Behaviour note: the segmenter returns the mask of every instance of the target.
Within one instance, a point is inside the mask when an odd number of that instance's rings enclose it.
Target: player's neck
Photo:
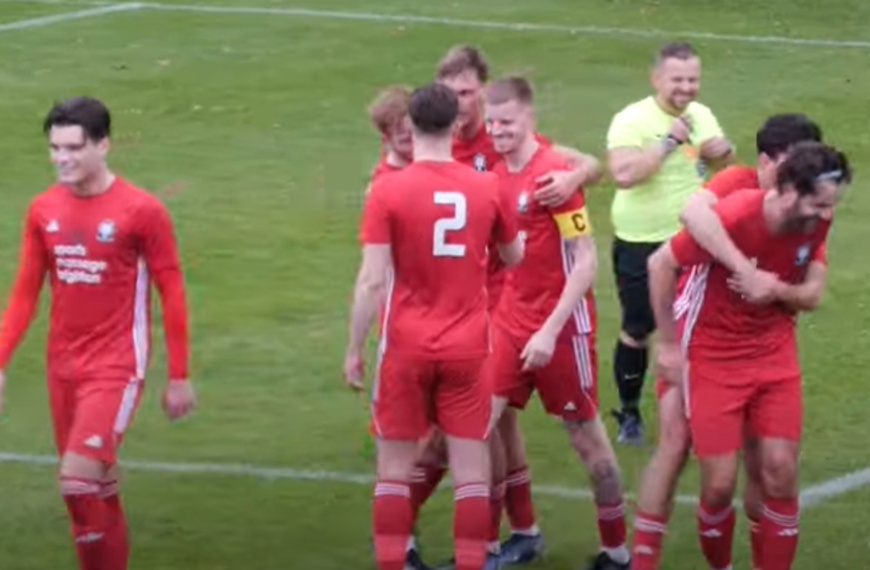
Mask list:
[[[664,97],[658,94],[654,95],[654,99],[658,107],[667,114],[672,116],[677,117],[681,116],[685,111],[685,109],[679,109],[670,104],[670,102]]]
[[[460,126],[460,127],[457,131],[457,137],[466,140],[471,140],[478,136],[480,130],[484,128],[484,123],[481,117]]]
[[[403,168],[407,166],[411,161],[407,159],[392,149],[388,149],[386,155],[385,160],[388,165],[395,168]]]
[[[505,154],[504,158],[509,171],[514,172],[520,171],[526,167],[540,147],[540,144],[533,135],[529,135],[525,139],[518,147],[515,151]]]
[[[414,162],[428,161],[431,162],[449,162],[453,160],[452,151],[452,139],[448,136],[433,137],[423,136],[419,136],[414,138],[414,151],[413,149]]]
[[[71,192],[77,196],[84,197],[93,197],[105,193],[114,184],[116,177],[109,169],[102,169],[100,172],[76,185],[67,185]]]

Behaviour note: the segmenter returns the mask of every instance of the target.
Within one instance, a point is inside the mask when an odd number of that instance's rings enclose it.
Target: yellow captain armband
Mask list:
[[[559,229],[560,233],[563,238],[574,238],[592,234],[592,229],[585,206],[580,209],[557,213],[553,215]]]

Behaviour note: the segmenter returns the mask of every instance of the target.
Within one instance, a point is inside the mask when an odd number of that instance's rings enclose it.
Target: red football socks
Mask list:
[[[797,550],[799,534],[799,504],[798,499],[777,499],[765,498],[761,526],[761,534],[763,543],[761,568],[765,570],[790,570]]]
[[[375,556],[378,570],[404,570],[408,542],[412,532],[413,521],[412,517],[411,492],[408,483],[388,481],[378,481],[375,486],[374,495],[373,523],[375,550]]]
[[[454,532],[455,548],[455,570],[481,570],[485,564],[487,553],[487,540],[491,520],[490,507],[489,486],[484,483],[472,483],[459,486],[455,490]]]
[[[512,531],[527,534],[533,534],[536,529],[536,520],[532,498],[530,473],[526,465],[508,472],[506,483],[505,505]]]
[[[68,510],[72,525],[72,531],[80,564],[80,570],[106,570],[104,563],[104,557],[107,528],[107,515],[103,501],[99,496],[100,485],[97,481],[79,478],[67,477],[61,477],[61,491]]]
[[[732,560],[732,549],[734,529],[736,521],[736,515],[733,506],[729,505],[723,508],[714,508],[702,503],[699,507],[697,513],[698,528],[702,550],[707,561],[713,570],[723,570],[731,568]]]
[[[632,554],[631,570],[659,570],[662,547],[667,528],[668,521],[667,517],[638,512],[635,522],[634,547]]]
[[[117,481],[101,483],[100,499],[102,499],[107,515],[107,528],[105,548],[105,570],[127,570],[129,558],[129,547],[127,525],[119,495]]]

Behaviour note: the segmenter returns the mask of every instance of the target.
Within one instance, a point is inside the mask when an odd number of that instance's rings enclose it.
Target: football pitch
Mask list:
[[[870,3],[859,0],[812,3],[799,0],[668,1],[578,0],[415,2],[411,0],[201,0],[117,3],[49,1],[0,1],[0,112],[3,117],[0,237],[0,293],[5,301],[17,265],[19,234],[27,202],[53,180],[40,121],[55,99],[84,93],[102,98],[114,112],[114,169],[164,197],[173,214],[186,267],[192,318],[192,369],[201,405],[192,418],[170,426],[159,407],[165,372],[159,311],[155,314],[154,357],[146,393],[123,451],[125,494],[134,550],[131,568],[152,570],[331,569],[373,568],[369,539],[372,455],[365,402],[345,389],[341,376],[348,306],[360,252],[356,240],[363,187],[379,153],[377,137],[367,122],[365,107],[380,87],[394,83],[418,84],[431,80],[436,60],[454,43],[478,43],[490,58],[495,73],[524,72],[536,83],[540,131],[555,141],[603,156],[606,125],[615,111],[649,93],[647,70],[653,53],[665,40],[692,40],[703,57],[702,101],[713,109],[744,161],[754,161],[754,130],[772,112],[805,111],[822,125],[827,140],[848,153],[857,174],[831,232],[829,286],[821,309],[800,319],[800,337],[805,378],[805,442],[802,455],[804,514],[797,568],[865,568],[870,557],[870,452],[867,445],[867,372],[870,368],[870,291],[866,286],[870,199],[863,195],[864,171],[870,164],[867,112]],[[76,565],[62,502],[57,491],[44,374],[47,291],[42,309],[10,368],[7,408],[0,424],[0,566],[17,570],[69,569]],[[597,548],[597,536],[586,478],[561,429],[533,403],[523,416],[539,516],[549,547],[540,570],[576,568]],[[601,259],[598,283],[601,400],[604,413],[617,404],[609,358],[619,322],[610,266],[609,183],[587,189]],[[694,465],[686,474],[666,545],[664,567],[675,570],[703,569],[692,504],[699,483]],[[450,493],[440,493],[424,509],[420,526],[424,557],[432,564],[450,557],[452,504]],[[652,448],[618,448],[628,491],[634,490]],[[739,521],[734,568],[749,568],[747,527]],[[655,409],[650,388],[643,408],[654,440]]]

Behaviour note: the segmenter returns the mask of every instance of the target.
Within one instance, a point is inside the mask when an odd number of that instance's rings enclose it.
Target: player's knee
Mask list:
[[[572,446],[585,464],[590,465],[606,461],[616,462],[614,452],[600,419],[596,418],[591,420],[564,420],[563,422],[568,432]]]
[[[736,484],[735,478],[731,473],[719,472],[709,473],[704,483],[701,495],[702,502],[706,505],[712,508],[722,508],[726,507],[732,503],[734,496]]]
[[[394,442],[380,440],[378,444],[377,463],[377,474],[379,479],[384,480],[403,482],[410,481],[417,457],[416,450],[414,442]]]
[[[487,452],[488,442],[468,439],[454,438],[448,438],[448,451],[450,462],[451,475],[455,486],[466,484],[490,481],[490,456]]]
[[[769,496],[786,498],[794,495],[797,488],[797,457],[790,449],[777,449],[767,452],[761,461],[761,482],[765,493]]]
[[[109,466],[100,460],[75,453],[67,452],[62,456],[60,466],[60,475],[61,479],[75,479],[101,481],[107,478],[109,471]]]

